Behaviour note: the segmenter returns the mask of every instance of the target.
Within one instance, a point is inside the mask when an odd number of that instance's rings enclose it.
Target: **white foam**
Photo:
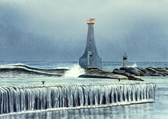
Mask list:
[[[136,63],[132,64],[134,65],[128,66],[129,67],[138,67]]]
[[[7,65],[0,65],[0,68],[14,68],[17,67],[10,64],[5,64]]]
[[[55,69],[69,69],[69,67],[58,67]]]
[[[15,64],[6,64],[0,65],[0,68],[17,68],[18,66],[16,65],[25,65],[21,63],[17,63]]]
[[[77,64],[73,65],[66,73],[65,71],[64,77],[78,77],[80,75],[85,73],[84,69],[83,69]]]

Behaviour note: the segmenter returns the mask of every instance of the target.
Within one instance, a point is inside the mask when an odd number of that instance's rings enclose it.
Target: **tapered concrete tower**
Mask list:
[[[83,55],[79,60],[79,65],[83,68],[95,68],[102,69],[102,60],[99,56],[97,52],[97,51],[94,39],[94,27],[95,19],[91,18],[89,19],[87,19],[88,29],[87,39],[86,43],[86,47],[85,51]]]

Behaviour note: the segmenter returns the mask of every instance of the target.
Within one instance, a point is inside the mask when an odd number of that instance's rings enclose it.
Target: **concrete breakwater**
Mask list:
[[[141,68],[137,67],[122,67],[119,69],[115,69],[114,68],[113,73],[126,75],[127,76],[168,76],[168,68],[164,67],[156,67],[158,68],[154,67]]]
[[[17,112],[32,111],[38,110],[55,109],[71,109],[88,108],[103,107],[120,105],[131,104],[141,103],[154,102],[155,98],[155,89],[156,85],[152,83],[133,83],[135,84],[129,83],[125,84],[110,84],[80,85],[75,84],[71,85],[70,84],[50,85],[27,86],[14,86],[0,87],[0,114]]]

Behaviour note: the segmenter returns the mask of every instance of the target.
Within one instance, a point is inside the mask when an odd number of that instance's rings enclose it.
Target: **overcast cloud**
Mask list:
[[[74,0],[72,1],[66,0],[2,0],[0,2],[0,60],[2,61],[7,60],[18,61],[41,61],[72,60],[78,60],[83,54],[85,49],[87,34],[87,26],[86,22],[87,18],[95,18],[96,22],[94,26],[95,34],[95,40],[98,52],[103,61],[121,61],[125,52],[127,53],[130,61],[168,61],[168,0],[94,0],[84,0],[86,1]]]

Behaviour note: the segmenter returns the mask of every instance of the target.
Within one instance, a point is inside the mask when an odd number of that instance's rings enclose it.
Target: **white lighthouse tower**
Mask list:
[[[83,55],[79,60],[79,65],[83,68],[95,68],[102,69],[102,60],[99,56],[97,52],[97,51],[94,39],[94,26],[93,26],[95,23],[95,19],[91,18],[89,19],[87,19],[88,29],[87,39],[86,43],[86,47],[85,51]]]

